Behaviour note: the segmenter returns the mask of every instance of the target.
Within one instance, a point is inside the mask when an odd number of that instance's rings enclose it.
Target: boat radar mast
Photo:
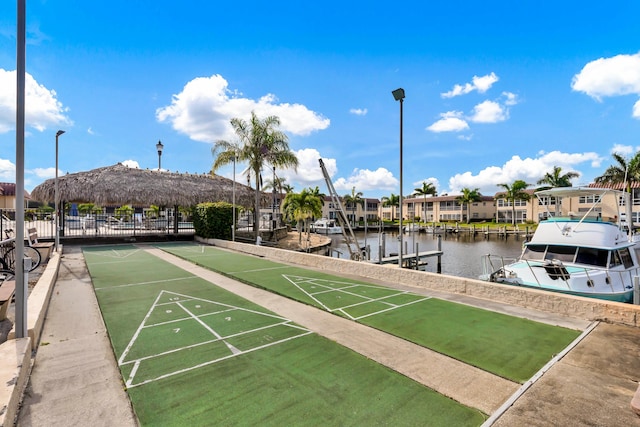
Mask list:
[[[333,205],[338,208],[338,212],[337,219],[342,229],[342,233],[344,238],[352,260],[359,261],[363,259],[361,250],[360,249],[358,241],[348,220],[346,213],[339,197],[336,192],[331,179],[326,169],[322,159],[319,159],[320,166],[324,178],[328,188]]]

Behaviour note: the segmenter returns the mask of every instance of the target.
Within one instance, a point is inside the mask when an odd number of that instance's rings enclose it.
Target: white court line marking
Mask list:
[[[393,310],[398,308],[402,308],[413,304],[431,299],[433,297],[425,297],[420,299],[413,301],[400,305],[398,305],[382,310],[357,317],[355,320],[359,320],[364,318],[383,313],[387,311]]]
[[[124,362],[120,365],[124,366],[132,364],[138,364],[143,361],[154,359],[154,358],[167,355],[181,351],[191,349],[223,340],[217,338],[209,340],[166,351],[159,353]],[[234,334],[223,337],[224,339],[228,339],[272,328],[278,326],[286,326],[292,329],[299,329],[305,332],[311,332],[308,330],[289,323],[292,321],[285,322],[282,322]],[[238,355],[244,352],[239,351]]]
[[[241,351],[223,339],[221,335],[217,333],[214,329],[210,327],[205,323],[197,316],[185,307],[181,302],[175,303],[184,310],[192,319],[196,321],[202,326],[225,344],[233,354],[240,354]]]
[[[220,302],[207,300],[164,290],[159,293],[122,354],[118,360],[119,366],[134,364],[125,384],[129,388],[135,387],[202,367],[243,354],[249,353],[313,333],[302,326],[292,324],[291,320],[272,314],[230,305]],[[155,308],[167,305],[168,304],[176,304],[189,314],[189,318],[199,323],[212,333],[216,339],[198,343],[129,361],[124,360],[130,352],[141,332],[145,328],[158,325],[146,324]],[[168,373],[152,379],[146,380],[140,383],[134,384],[134,380],[141,362],[165,355],[215,342],[222,341],[232,351],[230,355],[202,363],[195,366]],[[276,323],[222,337],[198,318],[214,314],[209,312],[198,316],[186,309],[182,304],[189,301],[201,301],[226,307],[230,310],[236,310],[260,315],[278,320]],[[278,326],[282,326],[299,330],[299,334],[250,349],[242,351],[229,344],[224,340],[234,337],[269,329]],[[166,295],[174,295],[184,299],[159,303],[160,299]],[[161,322],[165,324],[170,322]]]
[[[332,312],[340,312],[345,316],[352,320],[359,320],[371,316],[395,309],[400,308],[419,302],[431,299],[431,297],[421,297],[408,291],[398,291],[394,293],[377,298],[373,298],[359,294],[345,291],[345,289],[349,289],[360,286],[379,290],[383,290],[391,292],[396,290],[384,287],[348,282],[332,281],[325,279],[319,279],[300,276],[291,276],[283,275],[283,277],[323,307],[327,311]],[[314,295],[325,294],[332,291],[339,292],[360,298],[364,301],[331,309],[314,297]],[[356,317],[355,317],[344,310],[360,306],[374,302],[378,302],[387,305],[391,305],[388,308]],[[383,300],[403,295],[415,295],[419,299],[403,304],[395,304]],[[314,286],[326,289],[325,290],[312,293],[305,290],[298,285],[298,283],[305,283]],[[341,287],[334,287],[321,283],[324,282],[348,285]],[[298,279],[294,282],[293,278]]]
[[[281,269],[287,269],[292,267],[286,266],[275,266],[277,267],[272,267],[259,269],[247,270],[231,272],[227,273],[230,274],[237,274],[246,273],[257,272],[274,270]]]
[[[136,384],[131,384],[127,383],[127,388],[132,388],[140,386],[166,378],[194,370],[226,360],[238,356],[231,354],[230,355],[202,363],[189,368],[187,368],[162,375],[152,379],[146,380]],[[289,341],[295,339],[311,334],[313,333],[310,331],[306,332],[306,333],[270,343],[250,349],[241,353],[242,354],[247,354]]]
[[[123,249],[121,250],[113,249],[106,251],[86,251],[87,255],[88,254],[94,255],[98,257],[115,258],[122,259],[127,258],[141,251],[140,249]]]
[[[129,287],[147,285],[151,284],[166,283],[177,281],[187,280],[199,277],[197,276],[194,275],[190,276],[182,277],[170,279],[164,279],[155,281],[151,281],[125,284],[107,287],[96,287],[95,290],[106,290],[122,288]]]
[[[311,295],[302,288],[295,282],[286,275],[281,275],[288,281],[302,292],[307,295],[313,300],[327,311],[332,312],[332,310],[312,295]]]

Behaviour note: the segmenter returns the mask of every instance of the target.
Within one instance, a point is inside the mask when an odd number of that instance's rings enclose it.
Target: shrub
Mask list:
[[[213,238],[230,240],[232,235],[233,217],[233,205],[226,202],[215,202],[213,203],[202,203],[197,205],[193,211],[193,222],[196,235],[205,238]]]

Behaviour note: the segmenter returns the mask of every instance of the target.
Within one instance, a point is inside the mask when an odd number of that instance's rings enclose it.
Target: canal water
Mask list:
[[[411,232],[403,234],[403,253],[415,253],[417,243],[419,252],[434,251],[438,249],[438,235],[441,239],[441,247],[443,254],[441,258],[441,272],[445,274],[470,278],[478,278],[482,273],[481,257],[488,254],[502,256],[506,259],[513,259],[520,255],[525,238],[524,236],[510,235],[506,238],[493,235],[488,237],[480,233],[473,235],[466,233],[446,233],[437,235],[424,233]],[[369,247],[371,260],[377,260],[380,246],[383,239],[380,232],[367,231],[366,236],[362,230],[355,233],[360,245]],[[333,257],[349,259],[350,254],[342,235],[330,235],[332,241],[331,248]],[[384,235],[385,247],[385,255],[397,254],[399,246],[398,232],[385,231]],[[437,272],[437,257],[426,258],[428,264],[422,269],[426,271]]]

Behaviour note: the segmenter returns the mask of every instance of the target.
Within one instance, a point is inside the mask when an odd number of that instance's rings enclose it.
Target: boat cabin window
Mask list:
[[[625,268],[629,268],[633,267],[633,260],[631,257],[629,248],[623,248],[617,251],[623,264]]]
[[[607,266],[608,251],[600,249],[580,247],[577,254],[576,259],[576,263],[592,265],[603,267]]]
[[[581,247],[553,245],[527,245],[522,255],[522,259],[529,260],[558,260],[564,262],[574,262],[582,264],[604,267],[607,266],[609,251],[602,249]],[[618,255],[618,251],[612,251],[612,265],[626,265],[622,255]],[[628,263],[633,263],[628,249],[624,249]]]
[[[577,248],[570,246],[563,246],[549,245],[544,259],[547,260],[553,260],[553,259],[565,262],[573,262]]]
[[[522,255],[522,259],[529,260],[542,260],[544,256],[544,253],[546,249],[546,245],[527,245]]]

